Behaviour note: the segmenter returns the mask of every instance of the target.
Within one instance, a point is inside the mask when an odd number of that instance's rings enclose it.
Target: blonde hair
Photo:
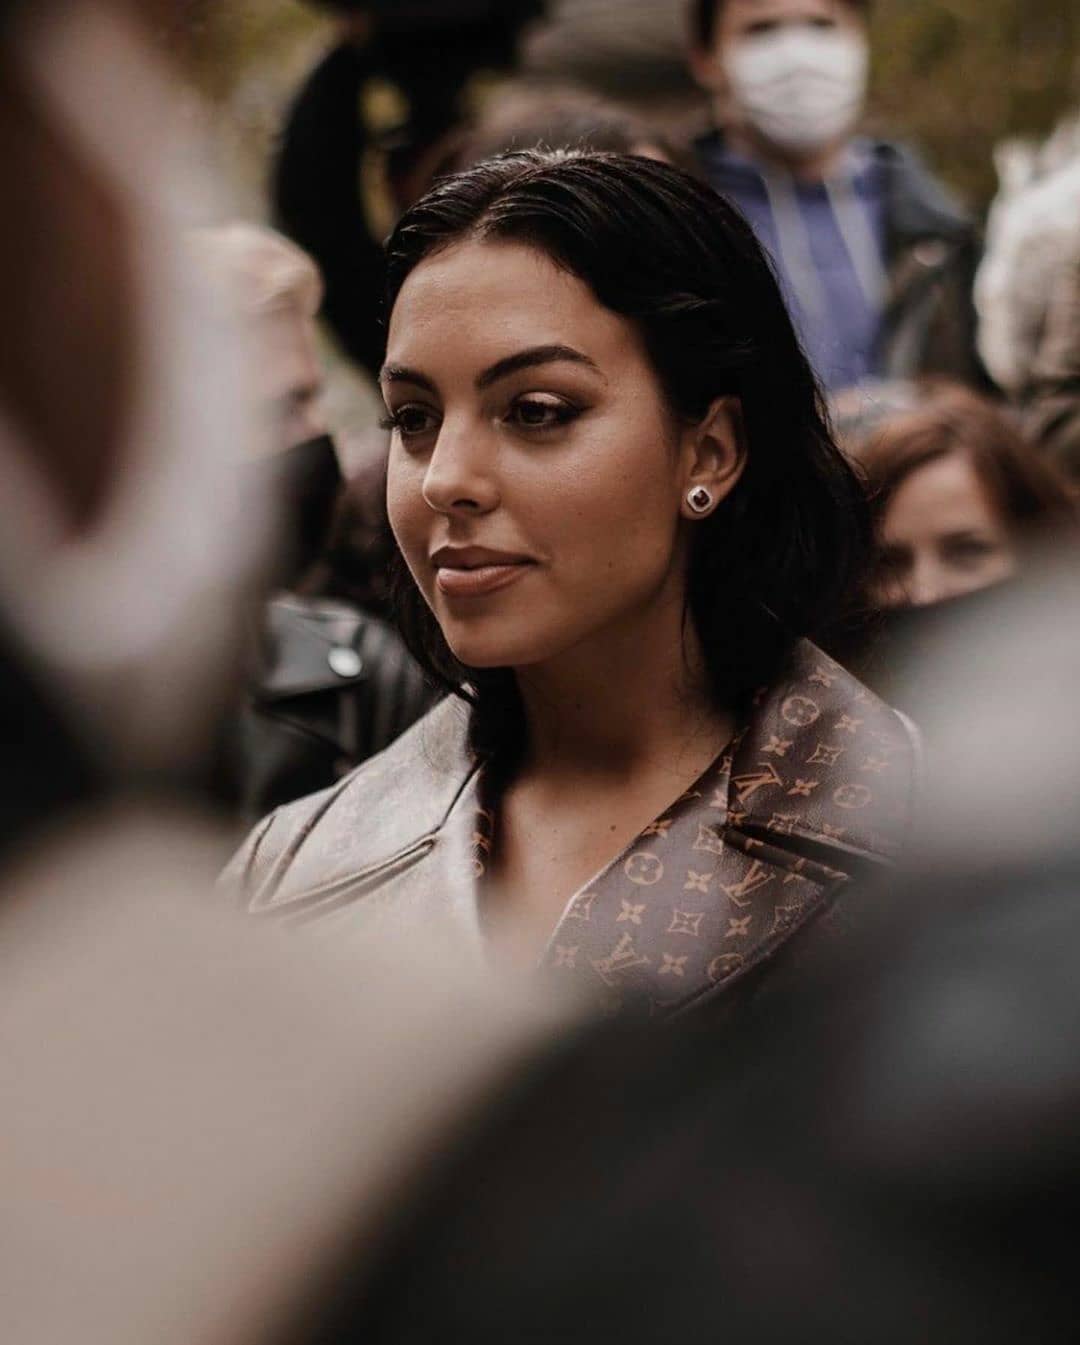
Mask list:
[[[193,231],[191,241],[193,253],[213,281],[224,286],[242,316],[254,318],[284,309],[294,309],[306,317],[314,317],[322,303],[323,283],[317,265],[309,255],[283,236],[270,228],[238,221]]]

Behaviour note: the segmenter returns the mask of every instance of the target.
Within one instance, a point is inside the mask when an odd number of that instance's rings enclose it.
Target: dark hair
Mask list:
[[[879,527],[898,487],[918,469],[951,453],[966,453],[1012,535],[1018,542],[1037,541],[1054,533],[1075,533],[1077,518],[1076,496],[1066,479],[1028,444],[1006,409],[964,387],[944,380],[926,380],[913,386],[917,399],[914,409],[899,413],[868,430],[862,440],[851,443],[851,453],[865,474],[870,500],[872,522]]]
[[[710,48],[714,40],[719,13],[725,0],[691,0],[690,18],[692,35],[696,44],[703,48]],[[866,18],[871,7],[871,0],[843,0],[851,7],[860,10]]]
[[[598,302],[636,325],[673,413],[698,422],[718,397],[740,397],[747,447],[747,465],[737,486],[708,520],[695,526],[687,586],[687,609],[704,647],[711,694],[718,704],[732,705],[775,676],[795,637],[822,629],[852,592],[868,552],[869,526],[861,483],[833,442],[818,385],[799,344],[766,255],[740,213],[709,187],[676,167],[649,160],[596,153],[552,154],[530,151],[489,161],[441,182],[403,216],[388,244],[388,315],[408,275],[422,260],[463,239],[513,241],[536,248],[590,287]],[[394,585],[398,619],[406,642],[437,682],[473,701],[472,748],[486,756],[498,746],[513,751],[523,740],[516,682],[509,670],[481,671],[464,668],[454,659],[434,618],[398,555]]]

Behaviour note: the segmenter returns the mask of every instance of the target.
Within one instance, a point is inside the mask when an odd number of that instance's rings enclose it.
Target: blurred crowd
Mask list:
[[[267,173],[264,216],[239,220],[161,34],[186,21],[175,0],[0,0],[0,134],[14,191],[0,223],[9,314],[0,348],[0,668],[4,755],[0,824],[1,1321],[11,1342],[255,1342],[711,1339],[732,1330],[745,1342],[1070,1339],[1076,1330],[1068,1234],[1080,1124],[1076,674],[1080,671],[1080,110],[1062,107],[1059,129],[1040,147],[1002,146],[999,196],[978,220],[905,142],[863,133],[875,28],[870,0],[690,0],[682,9],[612,0],[322,0],[335,35],[290,102]],[[867,885],[869,918],[806,957],[762,1004],[680,1026],[598,1015],[590,1004],[457,955],[457,929],[325,935],[304,913],[338,901],[337,878],[279,921],[256,919],[215,878],[246,829],[282,807],[348,780],[441,701],[403,624],[385,497],[389,429],[332,415],[350,386],[376,381],[386,353],[385,238],[434,184],[495,157],[536,149],[629,156],[680,169],[727,198],[765,249],[837,444],[859,475],[873,532],[868,563],[822,648],[911,723],[919,794],[909,852],[896,869],[842,874]],[[288,852],[258,861],[283,874]]]

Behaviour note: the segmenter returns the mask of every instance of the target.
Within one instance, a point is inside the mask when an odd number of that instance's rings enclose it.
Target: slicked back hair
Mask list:
[[[403,216],[388,243],[387,316],[410,273],[426,259],[463,240],[518,243],[534,248],[589,287],[599,303],[636,326],[673,415],[697,423],[720,396],[740,398],[748,457],[740,481],[709,518],[694,525],[685,608],[704,647],[710,693],[718,706],[732,707],[776,675],[795,638],[828,628],[858,584],[869,549],[869,528],[862,486],[833,441],[819,388],[796,336],[770,263],[745,219],[711,188],[676,167],[646,159],[592,152],[562,154],[528,151],[485,162],[439,183]],[[513,757],[525,739],[516,682],[510,670],[469,670],[456,661],[399,554],[395,559],[394,588],[399,625],[411,649],[441,686],[473,701],[472,746],[477,753]]]

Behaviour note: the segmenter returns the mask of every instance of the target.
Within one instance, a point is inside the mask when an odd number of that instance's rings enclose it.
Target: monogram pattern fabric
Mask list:
[[[893,861],[906,839],[917,773],[917,738],[911,725],[805,640],[796,646],[784,677],[759,694],[739,735],[704,775],[568,902],[540,961],[546,975],[589,992],[613,1012],[640,1005],[661,1016],[679,1013],[731,989],[820,915],[843,916],[833,899],[857,900],[857,880]],[[466,746],[466,721],[453,701],[442,703],[397,743],[334,789],[282,809],[257,829],[231,868],[250,910],[288,918],[352,920],[370,928],[380,918],[420,926],[454,913],[459,927],[480,945],[479,896],[497,822]]]
[[[784,685],[759,693],[748,725],[699,781],[570,901],[541,960],[556,979],[580,981],[614,1011],[638,1002],[658,1016],[684,1009],[743,976],[786,940],[852,877],[854,852],[875,853],[883,863],[897,854],[911,802],[911,739],[898,720],[836,664],[820,655],[797,661]],[[493,841],[494,816],[486,809],[477,828],[476,869],[481,876]]]

